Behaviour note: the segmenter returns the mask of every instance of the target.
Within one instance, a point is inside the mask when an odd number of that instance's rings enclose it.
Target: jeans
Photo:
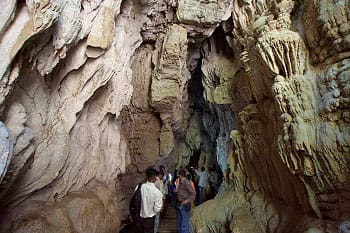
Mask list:
[[[154,233],[157,233],[158,231],[159,224],[160,220],[160,211],[155,217],[154,229]]]
[[[191,203],[189,203],[188,206],[182,205],[178,206],[177,211],[177,224],[178,232],[181,233],[190,233],[190,219],[191,207]]]
[[[199,205],[203,203],[204,188],[204,187],[199,186],[199,188],[198,186],[199,192],[198,203]]]

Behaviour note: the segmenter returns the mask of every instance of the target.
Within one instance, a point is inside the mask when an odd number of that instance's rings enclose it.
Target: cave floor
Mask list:
[[[160,224],[158,230],[159,233],[177,233],[176,224],[177,220],[176,219],[176,209],[173,207],[169,206],[168,211],[167,209],[167,214],[166,216],[161,218],[160,220]]]

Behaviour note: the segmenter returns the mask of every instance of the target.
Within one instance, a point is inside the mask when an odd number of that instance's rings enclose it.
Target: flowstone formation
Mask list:
[[[210,233],[237,232],[339,232],[347,232],[350,216],[350,2],[346,0],[150,0],[29,0],[25,1],[3,0],[0,4],[3,10],[0,16],[0,178],[0,232],[82,232],[110,233],[120,231],[122,219],[128,219],[128,200],[136,184],[144,179],[144,171],[150,166],[165,164],[169,171],[195,162],[200,166],[219,169],[225,178],[216,197],[193,210],[191,232]]]
[[[267,232],[275,231],[284,232],[337,232],[339,223],[350,219],[349,198],[349,165],[350,159],[349,144],[350,140],[346,86],[349,82],[349,43],[347,43],[350,7],[349,1],[305,1],[304,3],[296,1],[235,1],[232,18],[223,24],[223,28],[228,35],[226,40],[235,54],[240,54],[239,60],[232,58],[232,62],[240,63],[243,73],[239,72],[232,78],[232,109],[237,116],[238,126],[231,133],[231,151],[226,162],[230,169],[225,181],[226,190],[205,205],[197,208],[192,219],[194,232]],[[222,203],[225,215],[205,214],[218,203]]]

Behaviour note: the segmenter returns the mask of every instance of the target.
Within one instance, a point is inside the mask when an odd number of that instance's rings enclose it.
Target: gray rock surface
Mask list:
[[[9,165],[13,155],[13,141],[11,137],[11,135],[8,129],[4,123],[0,121],[0,184],[1,184],[6,174]]]

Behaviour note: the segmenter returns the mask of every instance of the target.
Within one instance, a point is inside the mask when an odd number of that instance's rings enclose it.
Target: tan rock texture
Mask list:
[[[77,232],[116,233],[122,228],[121,220],[128,218],[128,202],[136,184],[144,179],[144,171],[149,167],[165,164],[170,171],[195,162],[200,166],[219,169],[223,175],[223,181],[215,198],[193,209],[191,232],[207,233],[246,232],[339,232],[345,232],[350,215],[350,2],[346,0],[110,0],[29,0],[25,1],[1,0],[0,5],[0,117],[6,138],[0,142],[5,143],[13,155],[0,161],[0,232]]]
[[[302,3],[295,1],[235,1],[232,22],[227,21],[222,27],[227,33],[232,32],[233,37],[226,37],[229,46],[240,55],[239,60],[244,73],[238,72],[233,76],[232,109],[237,116],[238,126],[231,132],[230,153],[227,159],[228,167],[222,195],[204,205],[215,205],[225,201],[224,206],[231,206],[230,212],[220,216],[215,213],[207,215],[200,207],[196,209],[192,220],[194,232],[246,232],[236,226],[243,219],[249,230],[252,223],[256,227],[248,232],[337,232],[338,224],[343,221],[349,219],[349,163],[350,159],[347,94],[344,88],[350,79],[345,73],[349,68],[348,52],[350,48],[345,39],[345,31],[340,32],[340,25],[349,23],[349,1],[309,1]],[[242,190],[245,194],[245,200],[239,198],[225,199],[226,195],[238,195]],[[331,30],[326,33],[326,27],[334,28],[334,34]],[[236,59],[232,59],[230,68],[234,66]],[[208,89],[215,92],[215,86]],[[205,225],[202,221],[210,222]]]

